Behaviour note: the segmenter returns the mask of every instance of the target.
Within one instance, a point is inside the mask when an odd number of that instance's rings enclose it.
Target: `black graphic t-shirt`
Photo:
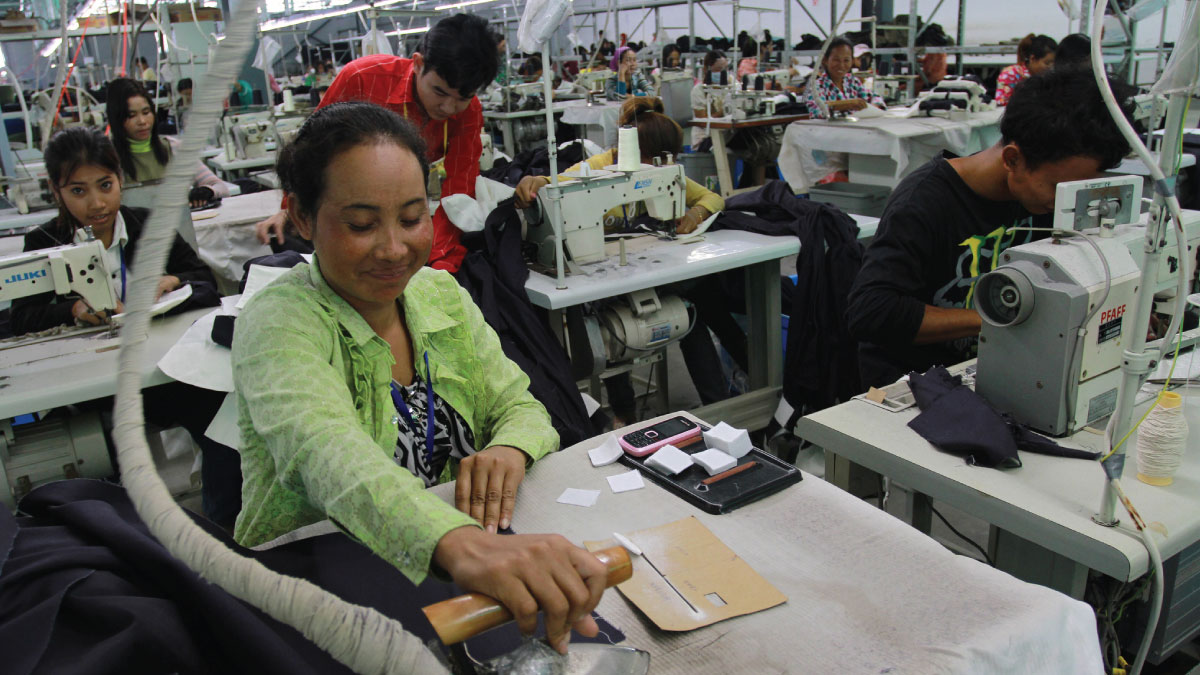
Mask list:
[[[860,342],[860,368],[865,386],[884,386],[913,370],[923,372],[935,364],[948,366],[974,356],[975,338],[919,346],[913,344],[927,305],[950,308],[972,308],[975,279],[996,267],[1001,251],[1042,237],[1046,233],[1022,231],[1006,235],[1004,229],[1015,226],[1049,227],[1052,216],[1033,216],[1018,203],[987,200],[970,189],[946,159],[954,156],[946,152],[904,178],[891,195],[875,237],[865,254],[863,265],[850,294],[847,319],[850,330]]]
[[[434,419],[435,423],[432,457],[428,456],[426,444],[428,411],[429,406],[426,389],[416,378],[411,386],[395,383],[410,413],[413,424],[411,429],[398,408],[393,420],[398,428],[397,442],[394,453],[394,461],[424,481],[427,488],[436,485],[446,463],[450,458],[461,459],[475,453],[473,433],[461,415],[435,393]]]

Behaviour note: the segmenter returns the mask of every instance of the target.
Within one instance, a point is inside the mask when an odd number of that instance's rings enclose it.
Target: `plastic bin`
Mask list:
[[[842,182],[812,186],[809,191],[810,199],[831,204],[848,213],[876,217],[881,217],[891,191],[889,187],[866,184]]]
[[[703,153],[687,153],[679,155],[678,162],[683,165],[686,177],[714,192],[719,192],[719,185],[718,174],[714,155],[710,152]],[[732,174],[737,160],[731,153],[727,153]]]

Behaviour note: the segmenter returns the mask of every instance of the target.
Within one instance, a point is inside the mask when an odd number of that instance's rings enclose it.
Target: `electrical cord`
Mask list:
[[[962,533],[949,523],[948,521],[937,509],[930,505],[931,510],[951,532],[961,539],[969,544],[982,555],[988,565],[994,567],[995,563],[981,546],[973,540]]]

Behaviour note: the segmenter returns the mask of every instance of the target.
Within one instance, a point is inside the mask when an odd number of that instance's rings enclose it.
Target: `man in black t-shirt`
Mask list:
[[[886,386],[911,371],[923,372],[933,365],[951,365],[971,357],[982,322],[972,303],[976,277],[995,268],[1001,252],[1045,235],[1028,231],[1008,231],[1014,227],[1050,227],[1057,183],[1094,178],[1116,165],[1131,150],[1109,115],[1090,71],[1049,72],[1023,81],[1015,90],[1001,121],[1002,140],[996,145],[968,157],[938,156],[903,179],[892,194],[850,294],[847,319],[850,332],[860,341],[860,368],[864,386]],[[1127,87],[1113,83],[1120,102]]]

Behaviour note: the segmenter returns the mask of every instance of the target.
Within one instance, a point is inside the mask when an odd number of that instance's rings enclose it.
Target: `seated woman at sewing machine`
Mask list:
[[[316,249],[312,264],[299,264],[256,295],[240,313],[231,354],[242,435],[243,504],[234,537],[247,547],[261,544],[298,527],[329,518],[418,584],[432,570],[442,570],[461,586],[496,598],[513,611],[525,632],[532,632],[539,605],[546,613],[549,640],[564,652],[571,627],[594,636],[598,628],[588,614],[601,598],[606,570],[594,556],[556,536],[495,534],[510,525],[517,491],[529,463],[557,449],[558,437],[543,406],[528,393],[529,379],[505,354],[477,306],[449,273],[426,267],[434,232],[425,189],[428,169],[424,144],[415,126],[385,108],[359,102],[334,104],[317,110],[279,153],[276,170],[287,199],[288,218]],[[424,489],[455,476],[455,509]]]
[[[642,163],[651,164],[655,158],[664,158],[669,153],[677,158],[682,149],[683,132],[677,123],[663,113],[663,104],[660,99],[640,97],[627,100],[622,106],[619,121],[621,126],[634,125],[638,128],[638,140]],[[690,374],[704,405],[727,398],[729,389],[707,328],[697,317],[696,325],[680,344]],[[701,222],[724,208],[724,199],[690,179],[686,179],[686,204],[688,211],[676,223],[677,234],[692,233]],[[634,394],[629,374],[624,373],[605,380],[610,402],[615,418],[614,426],[618,427],[636,421]],[[549,178],[540,176],[526,176],[517,185],[514,204],[521,209],[531,205],[540,189],[549,183]],[[640,204],[636,208],[616,207],[605,213],[605,231],[621,231],[628,221],[643,212],[644,206]],[[598,170],[617,163],[617,149],[611,149],[587,159],[586,163],[590,168]],[[578,173],[583,162],[568,169],[567,174]],[[693,302],[704,300],[691,297],[686,288],[680,291]],[[570,179],[571,175],[561,175],[560,180]]]
[[[638,68],[636,52],[631,47],[623,46],[617,49],[610,62],[610,67],[615,73],[606,81],[605,95],[607,100],[614,101],[623,100],[635,96],[652,96],[654,91],[647,79]]]
[[[124,312],[125,285],[139,240],[149,216],[149,210],[121,206],[121,169],[113,144],[102,133],[83,127],[75,127],[56,133],[43,152],[51,190],[59,206],[59,216],[25,235],[24,250],[31,251],[87,241],[89,231],[105,248],[104,257],[115,293],[119,300],[115,313]],[[14,300],[12,306],[13,333],[18,335],[76,323],[94,325],[106,323],[109,313],[95,310],[82,299],[47,292]],[[176,234],[163,275],[159,281],[156,298],[185,284],[193,285],[193,296],[180,308],[216,305],[218,300],[213,273],[183,239]]]
[[[142,84],[127,78],[119,78],[110,82],[106,107],[113,144],[119,157],[124,183],[161,180],[166,175],[166,166],[175,150],[177,141],[159,135],[155,109],[150,95]],[[196,172],[188,198],[193,207],[203,206],[214,199],[231,196],[227,185],[202,163],[197,161]]]
[[[668,154],[677,158],[682,151],[683,132],[678,123],[665,115],[661,98],[636,97],[624,101],[618,119],[620,126],[637,126],[641,163],[650,164],[657,158],[665,160]],[[688,211],[676,221],[675,231],[679,234],[688,234],[711,215],[723,209],[725,204],[721,197],[690,179],[686,179],[686,203]],[[524,176],[516,187],[515,203],[518,208],[528,208],[534,200],[538,191],[551,181],[546,176]],[[605,216],[606,231],[618,231],[624,227],[626,221],[644,212],[644,206],[640,205],[633,209],[614,207]],[[617,163],[617,149],[613,148],[587,159],[586,163],[591,169],[598,170]],[[566,174],[560,175],[560,180],[568,180],[581,169],[583,162],[567,170]]]
[[[853,43],[845,37],[837,37],[831,41],[822,59],[820,71],[806,95],[806,102],[809,113],[814,118],[823,118],[825,114],[815,97],[820,97],[831,112],[853,112],[874,105],[881,108],[886,107],[883,98],[868,90],[859,79],[850,72],[854,63]]]

